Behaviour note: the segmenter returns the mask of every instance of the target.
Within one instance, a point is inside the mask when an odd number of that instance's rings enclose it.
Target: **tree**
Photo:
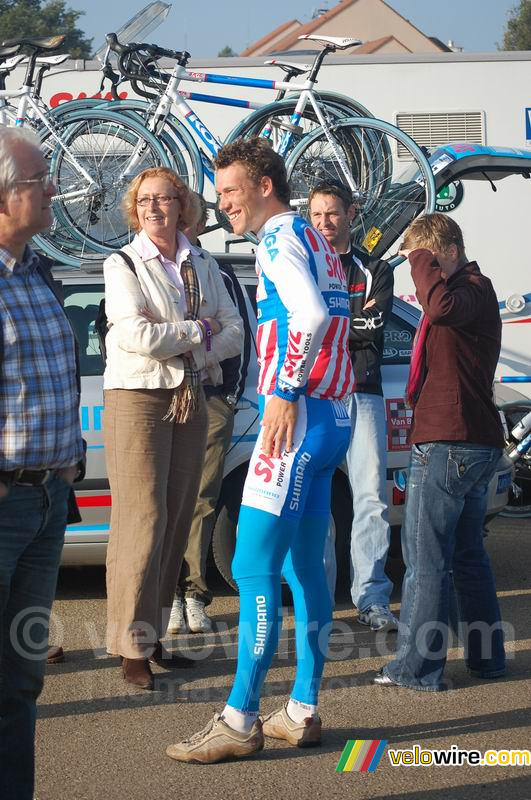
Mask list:
[[[218,52],[218,57],[234,57],[238,55],[237,53],[233,51],[231,47],[227,45],[223,49]]]
[[[61,49],[70,53],[73,58],[90,58],[92,39],[85,39],[83,31],[75,26],[79,18],[85,12],[72,10],[66,7],[66,0],[49,0],[45,2],[41,0],[0,0],[0,41],[25,37],[39,38],[61,34],[66,34],[65,42]]]
[[[506,31],[505,31],[501,50],[531,50],[531,0],[520,0],[519,5],[513,7],[509,13]]]

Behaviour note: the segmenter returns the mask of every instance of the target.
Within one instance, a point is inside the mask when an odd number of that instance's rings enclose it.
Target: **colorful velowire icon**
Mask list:
[[[374,771],[378,765],[388,740],[348,740],[335,771]]]

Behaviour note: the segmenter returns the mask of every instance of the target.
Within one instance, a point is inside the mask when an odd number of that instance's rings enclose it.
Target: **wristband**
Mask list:
[[[212,340],[213,332],[211,327],[209,323],[206,319],[200,320],[200,321],[204,327],[205,331],[205,335],[206,351],[210,353],[212,346]]]
[[[300,389],[296,388],[284,381],[278,379],[277,384],[273,394],[281,398],[290,402],[297,402],[298,398],[300,394]]]

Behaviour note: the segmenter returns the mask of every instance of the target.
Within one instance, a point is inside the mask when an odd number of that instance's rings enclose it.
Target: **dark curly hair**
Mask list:
[[[289,204],[291,193],[287,178],[285,165],[281,156],[274,152],[268,140],[261,137],[254,137],[247,139],[238,139],[222,147],[213,163],[217,170],[227,168],[237,161],[244,165],[253,184],[258,185],[262,177],[270,177],[277,199],[284,203]]]

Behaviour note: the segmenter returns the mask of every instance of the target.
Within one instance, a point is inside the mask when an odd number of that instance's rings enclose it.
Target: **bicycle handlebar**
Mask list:
[[[108,47],[122,57],[127,55],[144,51],[150,58],[155,60],[159,58],[166,57],[177,61],[181,66],[185,66],[190,57],[190,53],[186,51],[174,51],[154,45],[146,43],[132,43],[125,45],[119,42],[115,33],[110,33],[105,36]]]

